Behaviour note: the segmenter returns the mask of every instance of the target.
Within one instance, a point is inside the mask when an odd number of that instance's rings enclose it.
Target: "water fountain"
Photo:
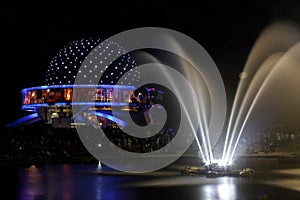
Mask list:
[[[276,22],[265,29],[257,40],[251,51],[247,60],[243,71],[240,75],[240,79],[234,100],[226,132],[226,136],[222,156],[222,162],[229,164],[233,162],[239,141],[246,128],[256,123],[260,128],[263,128],[262,123],[268,124],[277,122],[283,120],[291,125],[295,129],[299,128],[294,121],[299,118],[300,111],[295,105],[297,100],[299,103],[300,93],[296,86],[300,85],[299,79],[300,73],[299,63],[300,63],[299,55],[300,51],[300,34],[293,24],[284,22]],[[282,113],[278,114],[279,109]],[[267,115],[266,111],[270,112]]]
[[[221,157],[219,155],[212,155],[212,147],[207,147],[210,143],[210,136],[203,134],[201,136],[197,135],[196,138],[201,138],[203,140],[203,146],[199,145],[199,150],[204,149],[202,153],[205,159],[202,160],[207,164],[203,168],[195,170],[186,167],[185,171],[189,173],[207,173],[207,167],[214,166],[230,166],[241,152],[237,151],[240,140],[242,136],[257,131],[264,131],[267,127],[271,127],[275,124],[284,124],[292,129],[296,131],[300,131],[299,121],[300,117],[300,109],[298,105],[300,101],[300,90],[297,88],[300,84],[300,32],[294,24],[282,21],[273,23],[265,29],[263,31],[255,43],[249,55],[243,70],[239,76],[239,81],[229,117],[228,123],[225,132],[225,140]],[[201,124],[206,124],[207,122],[200,120]],[[205,134],[209,131],[201,129]],[[217,161],[214,157],[220,157]],[[206,153],[211,156],[205,156]]]

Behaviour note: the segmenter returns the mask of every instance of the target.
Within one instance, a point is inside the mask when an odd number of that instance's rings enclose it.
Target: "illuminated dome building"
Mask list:
[[[40,120],[55,127],[72,127],[73,123],[72,118],[72,106],[81,105],[86,105],[87,117],[89,114],[89,106],[93,106],[93,113],[96,109],[97,116],[104,119],[112,122],[119,119],[113,117],[106,111],[110,109],[112,98],[117,98],[118,106],[128,107],[130,96],[136,89],[133,85],[133,82],[138,82],[140,78],[140,73],[135,69],[136,63],[128,54],[124,54],[125,50],[119,45],[111,41],[100,45],[100,39],[83,39],[71,42],[60,50],[51,61],[46,72],[45,85],[22,89],[22,110],[33,113],[7,125],[10,126],[15,126],[34,122]],[[90,61],[89,66],[83,65],[85,59],[91,52],[97,62],[93,63]],[[88,101],[76,102],[71,101],[74,96],[79,97],[79,99],[88,99]],[[127,72],[125,79],[128,82],[121,82],[116,85],[120,77]],[[106,65],[104,61],[112,56],[114,61]],[[81,64],[84,69],[88,67],[88,70],[80,70]],[[97,81],[97,86],[95,89],[95,81]],[[79,74],[81,79],[76,79]],[[77,95],[72,92],[77,90]],[[82,125],[86,122],[83,118]]]

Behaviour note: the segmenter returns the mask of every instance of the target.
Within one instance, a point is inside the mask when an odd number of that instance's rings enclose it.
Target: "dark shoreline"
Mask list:
[[[7,157],[9,156],[3,157],[3,155],[0,159],[0,167],[4,168],[11,167],[29,167],[32,165],[36,165],[36,166],[40,165],[51,164],[79,164],[83,163],[88,164],[97,164],[98,162],[95,158],[91,157],[75,157],[71,158],[65,157],[59,157],[43,158],[29,157],[23,156]]]
[[[91,156],[74,156],[70,157],[60,156],[47,157],[47,158],[43,157],[23,156],[6,156],[0,156],[0,168],[19,167],[29,167],[33,165],[58,164],[98,164],[99,162],[97,159]],[[270,168],[275,168],[280,165],[288,165],[293,166],[295,165],[300,167],[300,155],[288,155],[290,154],[282,155],[275,155],[270,154],[268,155],[240,155],[234,164],[238,167],[242,168],[247,167],[252,167],[256,169],[260,169],[264,170]],[[200,159],[193,155],[183,155],[171,165],[180,165],[185,166],[192,165],[199,166],[203,164]]]

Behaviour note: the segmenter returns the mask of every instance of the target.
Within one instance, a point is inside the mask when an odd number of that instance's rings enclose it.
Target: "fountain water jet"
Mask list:
[[[273,55],[269,58],[267,60],[261,67],[256,74],[250,84],[245,96],[243,100],[234,125],[233,132],[233,133],[237,133],[237,128],[242,119],[243,119],[241,127],[236,137],[234,139],[233,134],[230,140],[229,147],[227,150],[225,160],[229,160],[229,162],[232,162],[232,159],[239,140],[244,129],[246,123],[254,107],[261,92],[266,81],[268,76],[269,76],[271,71],[282,55],[282,53],[278,53]],[[233,148],[231,148],[233,144],[233,141],[235,141]],[[251,106],[250,107],[248,105],[250,102]],[[254,92],[258,91],[256,94]],[[249,107],[248,111],[246,109]],[[244,115],[246,116],[241,116]]]
[[[210,162],[213,158],[212,147],[216,142],[216,137],[212,137],[209,133],[209,122],[211,122],[210,118],[212,117],[211,111],[211,104],[212,104],[209,93],[208,88],[204,79],[200,72],[194,67],[191,66],[192,64],[182,59],[171,57],[169,59],[168,55],[165,57],[161,57],[157,54],[152,55],[151,53],[145,52],[139,52],[138,57],[141,62],[150,63],[160,63],[162,64],[166,62],[179,71],[181,71],[184,75],[193,85],[197,87],[192,92],[196,94],[197,99],[192,99],[197,118],[194,119],[190,119],[188,114],[187,115],[190,126],[195,139],[196,144],[199,150],[200,155],[204,163]],[[174,78],[169,74],[163,70],[161,72],[172,85],[176,85]],[[179,89],[174,91],[177,94],[179,102],[183,102],[180,104],[185,105],[183,97],[179,94],[180,90]],[[193,128],[193,120],[195,121],[195,119],[198,121],[198,128]],[[187,108],[183,106],[181,111],[187,113]],[[174,42],[171,44],[176,45],[176,43]],[[179,46],[176,48],[181,49],[181,47]],[[180,62],[173,62],[178,60]],[[190,104],[185,106],[191,106]],[[211,140],[211,136],[212,138],[212,143]]]
[[[290,54],[288,53],[283,56],[283,52],[287,51],[300,39],[300,35],[297,29],[290,24],[279,22],[273,24],[266,29],[265,30],[258,39],[251,52],[244,68],[244,72],[240,73],[240,80],[234,100],[231,113],[230,114],[222,156],[222,162],[228,163],[232,161],[237,145],[250,115],[259,97],[260,97],[264,87],[272,75],[272,71],[282,58],[286,57]]]

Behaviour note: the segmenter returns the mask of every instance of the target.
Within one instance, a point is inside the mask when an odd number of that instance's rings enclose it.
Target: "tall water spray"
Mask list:
[[[299,45],[296,43],[300,41],[300,36],[299,32],[293,24],[282,22],[275,22],[265,29],[259,37],[252,49],[247,60],[243,71],[240,75],[240,79],[234,100],[227,128],[222,157],[223,162],[228,163],[232,162],[239,140],[251,115],[256,107],[262,108],[262,102],[267,102],[272,105],[272,98],[263,95],[271,93],[277,88],[275,87],[271,88],[266,86],[272,83],[275,85],[277,84],[271,81],[281,76],[284,82],[286,77],[291,78],[291,74],[293,74],[295,79],[297,79],[295,75],[300,75],[300,68],[293,67],[293,71],[290,67],[300,63],[297,57],[299,57]],[[289,73],[286,74],[278,74],[278,71],[284,69]],[[297,85],[295,84],[289,84],[290,89],[296,89]],[[286,94],[286,104],[289,100],[290,94]],[[261,118],[260,116],[254,115],[253,117]],[[256,114],[260,114],[256,110]],[[269,115],[267,117],[272,118]]]

